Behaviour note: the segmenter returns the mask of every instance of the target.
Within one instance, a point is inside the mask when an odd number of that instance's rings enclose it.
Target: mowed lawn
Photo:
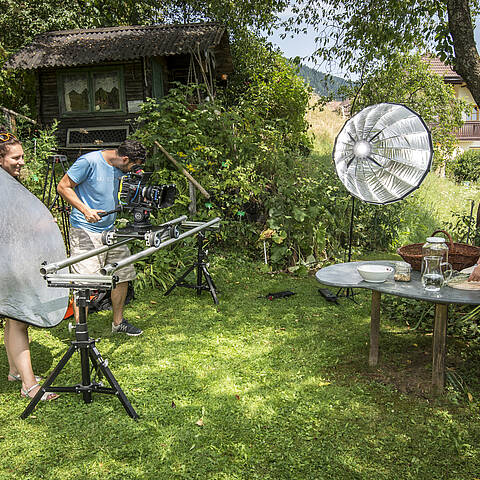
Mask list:
[[[263,479],[480,479],[480,388],[476,378],[479,372],[479,352],[472,346],[449,338],[447,365],[453,362],[469,384],[470,397],[449,387],[445,396],[436,400],[425,394],[431,370],[431,336],[409,332],[401,325],[394,325],[382,318],[380,366],[372,370],[367,365],[370,295],[361,291],[356,301],[341,300],[340,306],[327,303],[317,292],[319,286],[313,277],[300,278],[261,273],[258,264],[219,255],[211,259],[211,272],[220,291],[220,304],[216,308],[207,292],[198,297],[190,290],[178,287],[168,298],[159,290],[142,291],[126,310],[126,317],[145,331],[138,339],[114,336],[110,333],[111,311],[89,316],[90,336],[100,339],[98,347],[141,419],[131,420],[116,397],[96,394],[92,404],[85,404],[80,395],[64,394],[55,402],[41,404],[26,421],[18,418],[28,402],[19,395],[19,385],[7,382],[7,361],[4,347],[0,351],[1,479]],[[71,338],[65,321],[53,330],[31,329],[33,359],[36,373],[47,375],[65,352]],[[74,354],[55,385],[71,385],[81,381],[79,354]],[[296,292],[290,298],[268,301],[264,295],[285,290]],[[416,369],[412,375],[412,360]]]

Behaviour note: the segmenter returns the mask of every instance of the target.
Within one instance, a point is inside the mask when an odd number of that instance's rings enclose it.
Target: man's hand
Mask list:
[[[57,189],[58,193],[71,205],[79,210],[84,216],[88,223],[95,223],[101,220],[99,213],[105,212],[103,210],[99,210],[91,209],[81,201],[74,190],[77,185],[66,173],[59,183]]]
[[[95,223],[101,220],[99,213],[103,213],[106,211],[102,210],[98,210],[86,208],[82,213],[83,213],[87,222],[91,223]]]
[[[480,281],[480,265],[477,264],[474,269],[470,275],[468,279],[469,282],[474,281]]]

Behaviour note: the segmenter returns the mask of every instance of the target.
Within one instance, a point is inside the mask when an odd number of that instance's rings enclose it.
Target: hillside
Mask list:
[[[311,86],[316,93],[322,96],[333,95],[334,100],[344,100],[341,96],[337,94],[338,90],[341,86],[348,85],[347,81],[340,77],[325,74],[305,65],[300,64],[299,69],[299,75],[305,79],[307,83]]]

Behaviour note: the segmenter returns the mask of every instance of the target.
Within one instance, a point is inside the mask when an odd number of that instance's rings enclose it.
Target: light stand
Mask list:
[[[79,311],[79,322],[75,328],[75,339],[60,361],[21,415],[22,419],[26,419],[46,392],[61,392],[82,394],[85,403],[92,403],[92,393],[116,395],[131,418],[138,419],[138,415],[130,403],[107,365],[107,361],[103,359],[95,344],[96,340],[89,337],[87,322],[87,307],[90,300],[90,290],[96,290],[100,291],[109,290],[115,287],[117,277],[110,277],[63,275],[46,275],[48,286],[66,288],[72,288],[76,290],[76,300]],[[77,349],[80,353],[82,382],[73,386],[51,387],[53,382]],[[102,382],[93,381],[91,377],[93,371],[99,378],[104,375],[111,387],[104,386]]]
[[[208,270],[207,256],[209,252],[205,249],[206,243],[206,236],[204,231],[200,231],[197,235],[197,259],[174,283],[165,293],[164,296],[168,296],[176,287],[183,287],[195,289],[197,293],[197,297],[201,295],[202,290],[209,290],[215,304],[219,304],[216,292],[216,287]],[[195,270],[196,268],[196,284],[188,283],[184,281],[189,274]],[[183,222],[182,227],[194,226],[197,222]],[[206,230],[218,229],[220,225],[216,224]],[[203,281],[203,276],[205,279],[205,284]]]
[[[351,261],[352,246],[353,236],[353,229],[355,206],[355,197],[351,196],[352,201],[351,204],[351,212],[349,232],[349,242],[348,247],[347,262]],[[341,287],[334,296],[339,297],[339,296],[347,298],[351,300],[355,303],[359,303],[353,298],[358,292],[354,292],[353,288],[349,287],[345,288]],[[346,293],[342,293],[343,290]]]
[[[42,197],[42,201],[52,213],[55,207],[61,215],[61,229],[64,239],[67,255],[70,253],[69,228],[69,206],[65,203],[63,199],[56,191],[57,182],[55,166],[60,164],[63,175],[67,172],[69,166],[67,158],[65,155],[58,155],[56,154],[48,156],[46,160],[47,166],[44,181]],[[51,199],[53,194],[52,190],[54,191],[53,202]]]

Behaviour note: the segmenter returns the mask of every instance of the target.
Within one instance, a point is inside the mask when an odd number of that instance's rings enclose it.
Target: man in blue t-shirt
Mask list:
[[[126,140],[115,149],[90,152],[79,157],[59,182],[57,191],[73,208],[70,217],[70,239],[71,257],[90,251],[103,245],[101,238],[102,232],[112,229],[116,214],[100,217],[99,213],[114,210],[118,203],[119,178],[140,164],[144,164],[146,157],[146,151],[142,143],[132,140]],[[143,331],[123,319],[123,311],[128,288],[128,282],[134,279],[136,275],[132,264],[114,272],[120,279],[111,293],[113,316],[112,333],[124,333],[130,336],[139,336]],[[130,255],[129,248],[123,245],[72,265],[72,272],[82,274],[94,274],[107,264],[116,262]],[[74,305],[75,318],[78,323],[78,307]]]

